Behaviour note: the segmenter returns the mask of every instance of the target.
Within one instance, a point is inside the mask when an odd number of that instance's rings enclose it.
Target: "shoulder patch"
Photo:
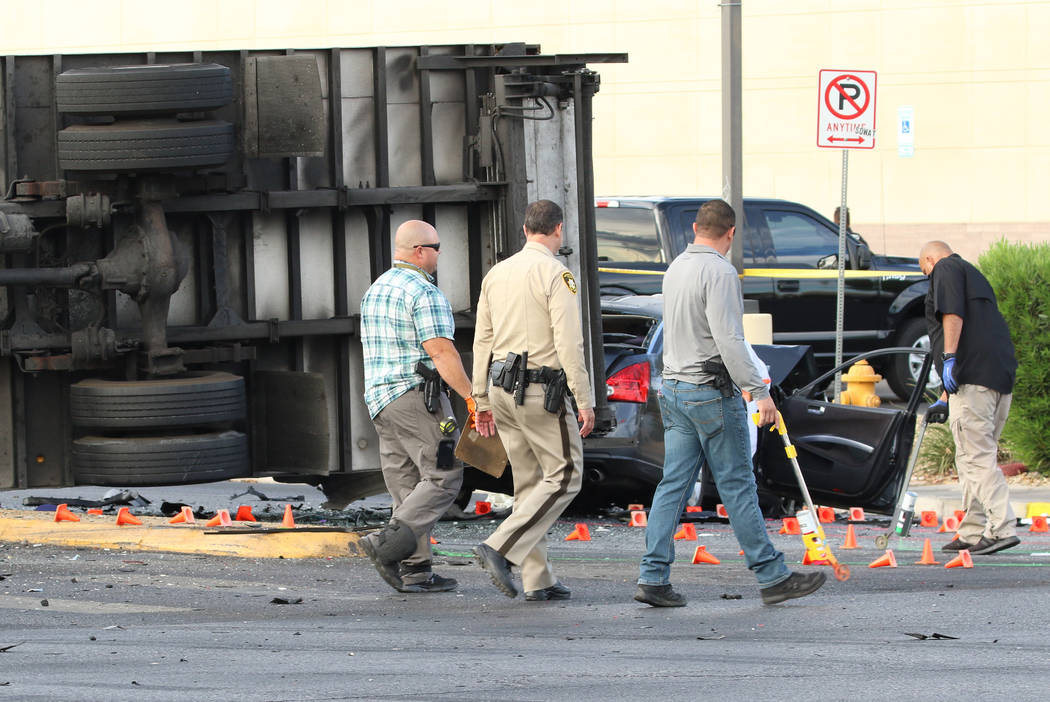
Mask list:
[[[577,294],[577,285],[575,280],[571,272],[566,271],[562,273],[562,278],[569,290],[573,294]]]

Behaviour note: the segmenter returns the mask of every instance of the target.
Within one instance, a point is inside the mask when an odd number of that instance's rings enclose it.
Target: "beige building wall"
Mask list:
[[[744,194],[799,200],[829,215],[840,200],[841,152],[815,147],[818,71],[824,68],[878,71],[877,149],[850,153],[848,196],[855,230],[862,232],[879,252],[913,255],[921,240],[934,237],[947,239],[965,256],[974,257],[999,238],[1037,242],[1050,238],[1050,137],[1045,126],[1050,106],[1050,0],[743,0]],[[546,52],[628,52],[630,64],[601,66],[602,88],[595,105],[595,162],[598,193],[610,195],[644,194],[717,195],[721,192],[720,9],[716,0],[529,0],[298,0],[40,0],[7,6],[0,41],[6,54],[249,48],[279,48],[519,41],[541,44]],[[897,109],[912,106],[915,116],[915,155],[909,159],[897,155]]]

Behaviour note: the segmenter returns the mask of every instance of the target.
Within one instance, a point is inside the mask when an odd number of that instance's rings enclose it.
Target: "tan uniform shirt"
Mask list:
[[[537,369],[544,366],[565,369],[569,389],[573,394],[580,409],[592,408],[594,403],[585,360],[582,328],[577,299],[577,285],[571,273],[542,243],[528,242],[518,253],[495,265],[484,278],[478,305],[474,344],[473,391],[479,410],[491,409],[487,398],[490,361],[502,361],[511,352],[519,354],[528,350],[528,369]]]

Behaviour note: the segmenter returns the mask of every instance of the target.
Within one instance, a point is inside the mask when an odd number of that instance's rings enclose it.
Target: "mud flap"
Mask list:
[[[251,375],[252,429],[255,474],[284,473],[307,475],[327,475],[329,471],[329,428],[327,400],[323,375],[316,373],[284,371],[262,371]]]

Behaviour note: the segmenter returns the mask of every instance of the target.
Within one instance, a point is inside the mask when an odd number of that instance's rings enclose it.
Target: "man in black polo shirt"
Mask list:
[[[971,554],[989,554],[1019,545],[1007,484],[997,464],[997,445],[1009,412],[1017,364],[1007,324],[999,311],[993,289],[985,277],[972,265],[953,252],[945,242],[931,241],[922,247],[918,260],[923,272],[930,277],[930,288],[926,300],[926,315],[932,351],[946,391],[928,411],[941,412],[948,401],[948,417],[956,448],[956,467],[963,490],[963,505],[967,512],[958,529],[958,538],[941,548],[946,551],[970,550]]]

